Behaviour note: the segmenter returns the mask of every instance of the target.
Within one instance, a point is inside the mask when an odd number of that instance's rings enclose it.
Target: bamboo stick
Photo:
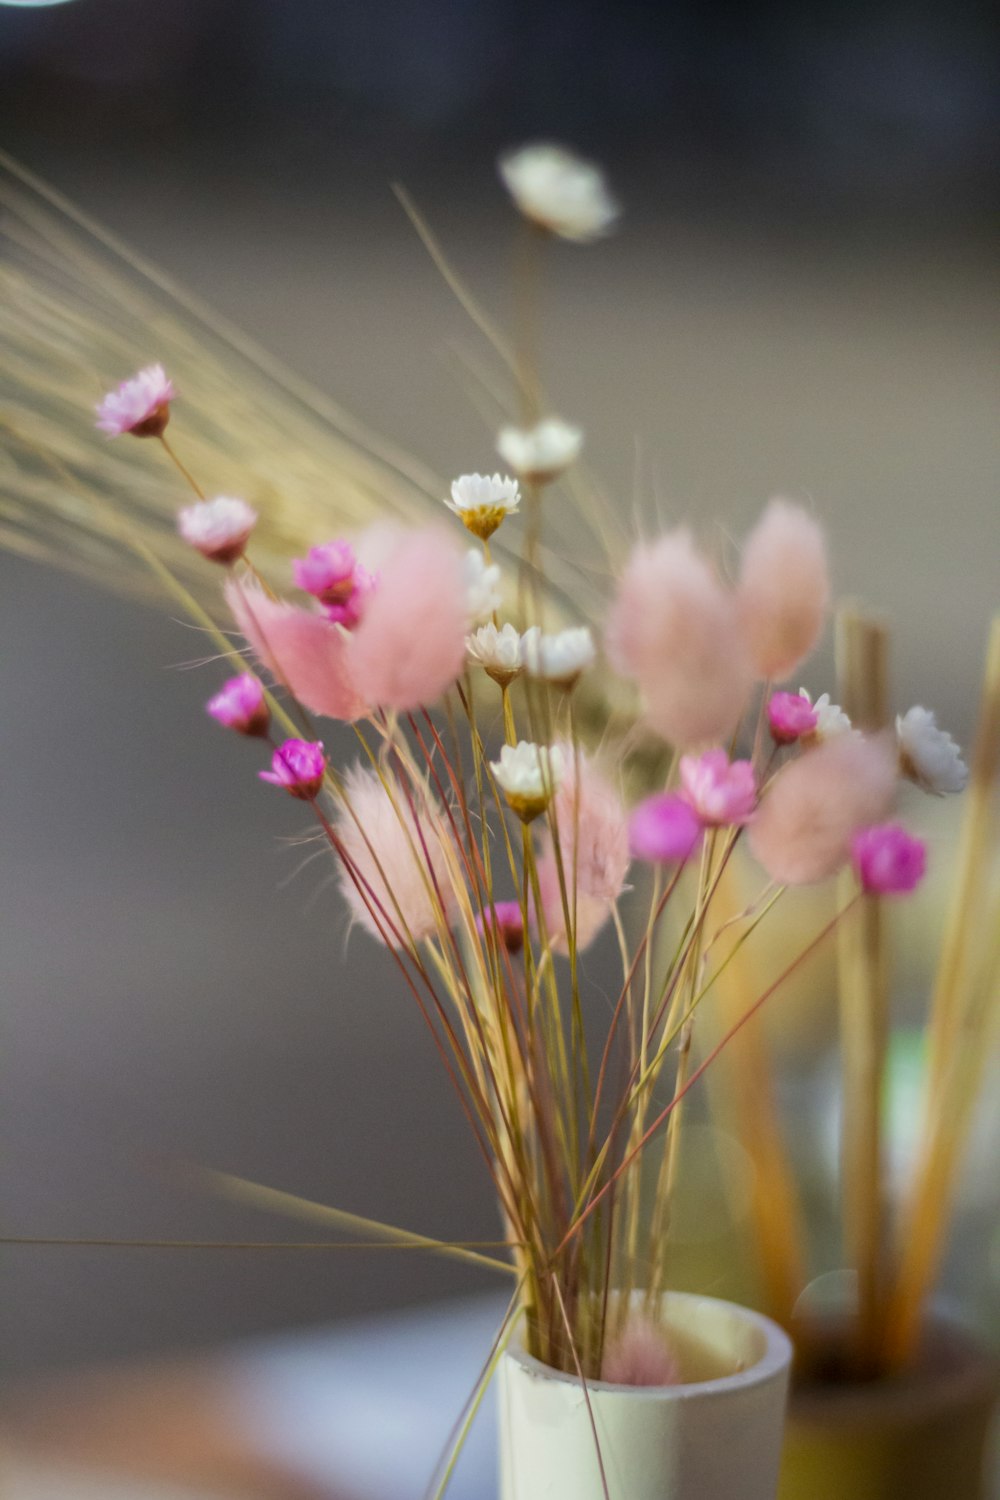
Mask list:
[[[995,852],[996,820],[991,815],[1000,775],[1000,614],[991,622],[978,727],[971,760],[971,774],[960,842],[958,865],[942,948],[931,1014],[926,1112],[910,1194],[900,1222],[898,1266],[890,1298],[886,1329],[886,1357],[891,1368],[903,1368],[914,1354],[920,1333],[922,1311],[942,1257],[953,1200],[956,1176],[972,1122],[974,1104],[989,1051],[988,1043],[1000,1022],[1000,900],[990,909],[986,897],[991,852]],[[977,982],[976,965],[982,941],[993,941]]]
[[[880,899],[868,895],[838,928],[838,979],[840,1003],[843,1092],[841,1144],[841,1192],[845,1249],[858,1277],[858,1302],[854,1359],[859,1374],[872,1374],[878,1364],[885,1296],[882,1158],[882,1106],[889,1023],[889,968],[884,915]],[[889,632],[885,623],[850,605],[841,608],[835,625],[839,691],[842,705],[856,727],[874,732],[884,728],[888,717],[888,676]],[[853,891],[853,875],[844,873],[842,900]]]

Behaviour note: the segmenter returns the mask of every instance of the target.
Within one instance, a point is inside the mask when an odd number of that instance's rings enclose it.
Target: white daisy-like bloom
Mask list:
[[[558,746],[547,747],[520,740],[517,746],[503,745],[498,762],[491,762],[491,768],[513,811],[525,822],[529,822],[543,812],[561,781],[563,773],[563,756]]]
[[[961,792],[968,782],[968,768],[962,758],[959,746],[946,731],[938,727],[935,714],[922,706],[915,706],[896,718],[896,730],[901,773],[924,790],[937,795]]]
[[[537,484],[549,483],[556,478],[577,459],[582,447],[583,431],[557,417],[548,417],[529,430],[508,426],[499,431],[497,449],[503,459],[523,480]]]
[[[500,174],[518,209],[530,221],[560,237],[579,242],[591,241],[609,233],[621,210],[608,190],[603,174],[598,167],[562,147],[550,144],[533,144],[504,155],[499,162]]]
[[[809,703],[817,716],[817,725],[811,735],[804,736],[804,740],[825,741],[853,730],[850,718],[838,705],[831,703],[829,692],[822,694],[814,702],[806,689],[800,688],[799,695]]]
[[[521,635],[511,623],[505,623],[499,631],[494,623],[488,623],[466,638],[467,655],[471,661],[483,667],[490,677],[502,686],[506,686],[518,676],[522,666],[521,651]]]
[[[232,563],[244,553],[248,539],[258,519],[257,514],[247,502],[237,498],[221,496],[183,509],[178,515],[178,529],[183,539],[208,559],[224,564]]]
[[[476,625],[485,624],[501,606],[502,600],[500,585],[501,572],[499,565],[486,563],[481,550],[474,548],[467,552],[463,566],[464,581],[467,593],[467,606],[470,623]]]
[[[522,661],[529,674],[560,686],[569,687],[575,683],[583,671],[594,663],[596,650],[590,629],[586,627],[573,627],[554,634],[544,634],[538,626],[532,626],[523,636],[521,646]]]
[[[520,500],[518,481],[514,478],[499,475],[487,476],[476,473],[462,476],[451,484],[451,497],[444,502],[463,522],[467,528],[482,540],[488,540],[507,516],[518,511]]]

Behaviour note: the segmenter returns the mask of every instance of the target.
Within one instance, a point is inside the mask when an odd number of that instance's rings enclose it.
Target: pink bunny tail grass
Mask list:
[[[612,912],[613,903],[622,895],[631,859],[628,815],[615,787],[582,751],[576,753],[570,744],[560,745],[563,775],[552,802],[552,811],[558,834],[569,906],[572,917],[574,872],[576,880],[576,938],[578,951],[586,947],[596,936]],[[552,830],[548,828],[543,837],[538,871],[547,933],[554,946],[565,948],[566,925]]]
[[[687,530],[679,529],[633,551],[607,622],[606,642],[609,658],[618,671],[635,679],[646,699],[648,723],[669,742],[682,748],[727,738],[741,718],[751,686],[751,672],[741,636],[734,598],[721,584],[707,560],[697,551]]]
[[[668,1346],[661,1330],[646,1319],[631,1317],[618,1338],[609,1341],[603,1355],[600,1378],[609,1383],[642,1387],[666,1386],[680,1383],[681,1374],[677,1359]]]
[[[560,745],[563,769],[561,779],[552,801],[553,818],[556,823],[568,881],[572,880],[575,868],[578,892],[613,903],[622,895],[631,859],[628,815],[618,791],[582,750],[577,752],[569,743]]]
[[[441,810],[420,786],[406,788],[390,778],[386,787],[374,771],[357,766],[344,777],[344,804],[336,815],[337,831],[347,857],[360,881],[361,891],[343,863],[339,873],[340,884],[355,921],[375,936],[397,948],[436,935],[443,920],[450,924],[457,910],[458,898],[455,883],[459,857]],[[380,932],[379,908],[385,919]],[[369,909],[369,901],[375,904],[376,914]]]
[[[821,635],[831,595],[824,535],[819,525],[802,507],[778,498],[771,500],[744,545],[738,592],[739,611],[753,664],[760,677],[774,682],[787,679],[813,650]]]
[[[311,712],[351,722],[366,715],[368,706],[354,685],[356,680],[350,658],[351,641],[321,615],[268,597],[258,585],[231,579],[226,584],[225,595],[236,624],[262,665]]]
[[[835,873],[850,857],[852,838],[860,828],[881,821],[891,805],[896,784],[895,751],[888,738],[867,739],[853,732],[823,743],[783,768],[764,797],[749,831],[750,849],[772,879],[781,884],[797,885],[818,882]]]
[[[448,533],[437,526],[398,532],[379,561],[380,581],[353,636],[353,670],[371,701],[382,707],[405,711],[432,703],[457,679],[464,665],[468,615],[462,551]]]
[[[568,951],[567,925],[558,870],[551,835],[545,834],[543,848],[536,864],[546,936],[552,949],[563,954]],[[582,952],[593,942],[611,916],[613,903],[604,897],[592,896],[578,890],[575,903],[575,944],[577,952]],[[571,884],[571,869],[564,867],[570,918],[574,921],[574,905]]]

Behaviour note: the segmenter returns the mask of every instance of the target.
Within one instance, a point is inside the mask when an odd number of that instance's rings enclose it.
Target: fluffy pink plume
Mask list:
[[[761,518],[748,537],[744,547],[738,590],[739,609],[753,663],[760,678],[780,682],[790,676],[816,646],[823,628],[830,597],[830,588],[824,535],[819,525],[802,507],[777,497],[769,502]]]
[[[352,660],[355,676],[372,704],[405,711],[433,702],[457,679],[465,662],[465,636],[468,629],[467,592],[463,570],[463,553],[448,532],[437,526],[395,533],[379,562],[379,586],[372,595],[354,635]]]
[[[735,601],[706,559],[696,550],[688,530],[681,528],[633,551],[611,611],[606,632],[607,654],[618,671],[635,679],[646,700],[646,717],[651,726],[669,742],[682,748],[727,738],[741,718],[751,685],[751,670],[742,639]]]
[[[591,942],[610,915],[613,904],[623,893],[631,858],[628,815],[614,786],[581,750],[577,756],[570,744],[560,746],[564,773],[552,802],[552,814],[558,826],[560,846],[571,911],[574,868],[576,875],[576,930],[578,951]],[[551,829],[543,837],[539,869],[540,890],[548,935],[557,947],[565,944],[565,918]]]
[[[347,856],[362,880],[361,892],[343,863],[338,871],[341,887],[355,920],[378,938],[384,936],[364,897],[368,895],[387,917],[385,937],[392,947],[406,946],[409,938],[418,941],[437,934],[441,920],[452,921],[458,902],[453,871],[457,868],[457,853],[442,811],[419,788],[410,790],[416,815],[401,784],[390,782],[392,797],[374,771],[357,767],[345,776],[345,806],[337,812],[336,827]]]
[[[365,715],[369,708],[357,689],[350,656],[351,640],[320,614],[269,598],[259,586],[231,579],[226,584],[226,599],[239,629],[246,638],[258,660],[312,712],[351,722]]]
[[[681,1379],[678,1362],[666,1342],[663,1332],[645,1318],[631,1317],[619,1338],[609,1341],[604,1352],[601,1370],[601,1380],[614,1384],[647,1387],[679,1384]]]
[[[783,768],[762,800],[749,832],[750,849],[772,879],[782,884],[797,885],[818,882],[835,873],[849,859],[853,835],[864,826],[881,821],[890,807],[895,789],[897,772],[894,748],[888,738],[867,739],[856,733],[847,733],[821,744]]]

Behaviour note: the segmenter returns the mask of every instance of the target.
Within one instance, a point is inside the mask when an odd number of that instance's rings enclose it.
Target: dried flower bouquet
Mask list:
[[[508,346],[445,266],[445,272],[512,372],[521,420],[500,430],[496,448],[509,473],[463,475],[435,499],[439,514],[413,526],[413,496],[434,486],[396,455],[360,458],[349,443],[329,455],[348,500],[346,534],[330,538],[319,508],[300,503],[292,519],[260,476],[267,461],[255,451],[253,502],[214,493],[220,453],[196,408],[191,443],[166,436],[184,381],[151,364],[100,402],[100,429],[160,445],[172,468],[129,466],[103,490],[131,495],[128,513],[116,521],[102,500],[102,455],[58,452],[58,424],[33,409],[31,392],[51,385],[46,337],[65,336],[62,301],[14,269],[14,285],[33,300],[17,329],[26,396],[5,423],[30,503],[5,513],[5,541],[34,547],[39,512],[49,519],[46,544],[83,535],[94,543],[94,567],[106,566],[101,544],[133,545],[212,633],[222,655],[241,653],[186,590],[207,591],[181,551],[162,562],[155,545],[170,472],[194,492],[177,519],[181,543],[224,572],[225,604],[250,656],[207,704],[218,723],[269,746],[262,779],[305,804],[335,864],[352,919],[385,947],[424,1018],[498,1195],[528,1350],[558,1370],[640,1384],[669,1382],[675,1362],[656,1325],[660,1291],[669,1283],[670,1216],[685,1098],[719,1053],[845,917],[875,912],[882,898],[912,891],[924,873],[926,848],[890,817],[901,777],[937,792],[960,791],[967,773],[956,748],[924,708],[910,709],[893,732],[788,686],[822,634],[831,597],[822,529],[802,505],[771,500],[732,567],[683,526],[605,556],[616,581],[609,599],[593,604],[594,576],[552,533],[556,493],[570,491],[573,519],[599,539],[615,529],[578,477],[582,432],[546,411],[533,352],[533,267],[554,237],[585,243],[612,230],[618,210],[597,169],[554,147],[529,147],[504,159],[500,171],[524,222],[521,334]],[[840,909],[781,971],[766,975],[696,1061],[698,1019],[736,972],[745,940],[779,909],[784,889],[841,875]],[[621,983],[609,1009],[594,1014],[580,983],[590,945],[606,930],[620,949]],[[758,891],[735,911],[726,896],[731,860],[743,842],[761,870]],[[315,719],[349,723],[358,742],[353,765],[332,763]],[[623,765],[636,747],[652,745],[657,784],[638,800]],[[365,525],[386,475],[407,480],[381,522]],[[303,440],[295,445],[299,492],[322,473]],[[23,201],[18,210],[51,248],[59,235]],[[613,735],[592,706],[616,700]],[[235,347],[268,375],[274,374],[244,342]],[[274,416],[258,402],[260,431]],[[294,541],[305,555],[283,562]]]

